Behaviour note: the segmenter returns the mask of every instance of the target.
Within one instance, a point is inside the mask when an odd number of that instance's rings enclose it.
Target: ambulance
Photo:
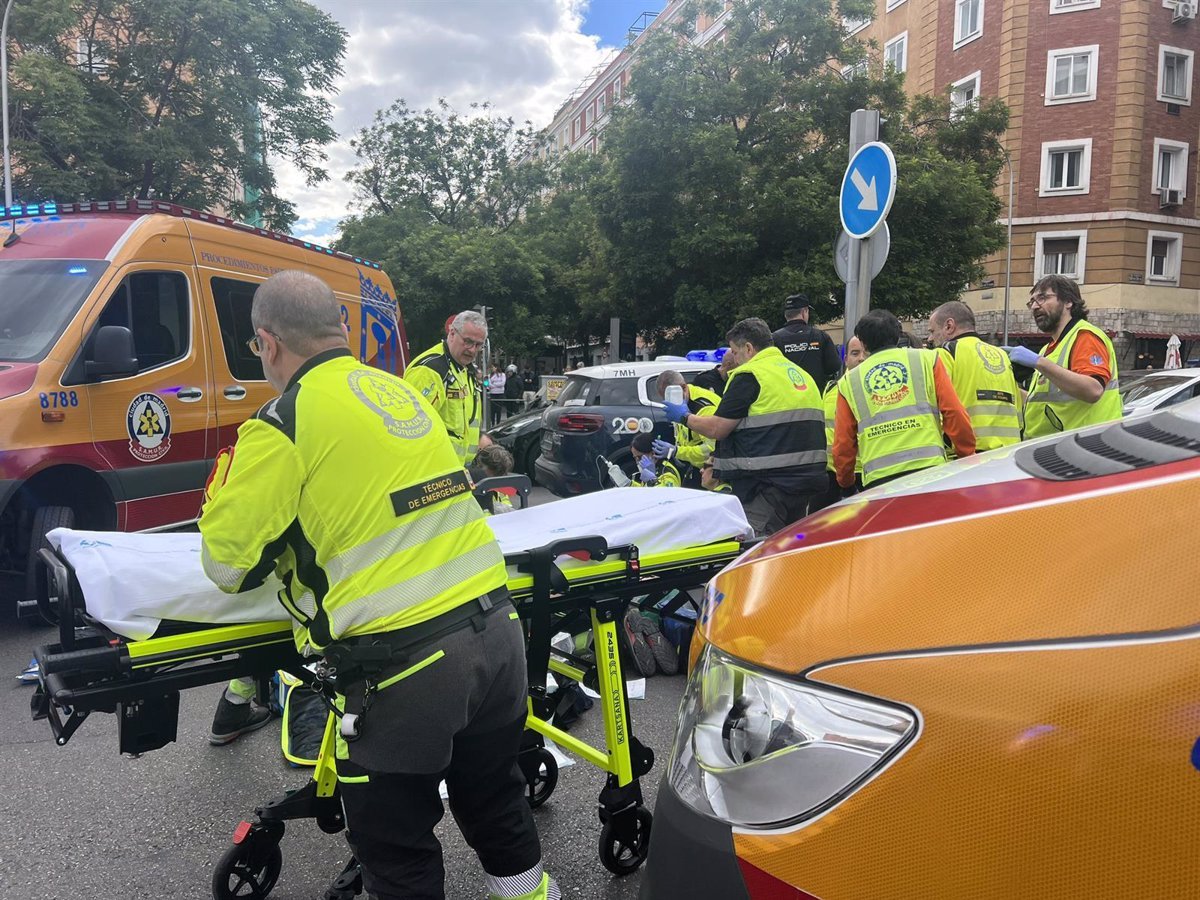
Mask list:
[[[879,487],[806,518],[742,555],[707,586],[673,749],[657,799],[641,900],[981,900],[1005,898],[1192,900],[1200,895],[1200,587],[1196,514],[1200,507],[1200,400],[1151,415],[1071,432],[958,461]]]
[[[123,531],[157,530],[183,525],[198,518],[205,480],[218,450],[234,442],[238,426],[275,394],[247,343],[254,336],[249,317],[255,287],[277,271],[300,268],[322,278],[336,292],[352,350],[363,360],[397,374],[404,369],[407,345],[393,286],[378,264],[224,217],[150,200],[0,207],[0,570],[18,576],[19,612],[30,610],[36,568],[30,564],[48,530],[60,526]]]

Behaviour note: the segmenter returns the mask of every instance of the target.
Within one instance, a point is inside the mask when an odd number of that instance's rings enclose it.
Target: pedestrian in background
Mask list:
[[[509,364],[505,372],[504,404],[507,416],[512,416],[519,412],[523,390],[522,380],[515,364]]]
[[[809,324],[811,308],[807,295],[800,293],[787,297],[784,302],[785,325],[772,334],[774,344],[788,360],[808,373],[821,391],[836,377],[841,367],[841,361],[832,338],[825,332]]]
[[[1123,410],[1120,396],[1116,355],[1112,344],[1105,332],[1087,321],[1088,310],[1076,283],[1065,276],[1051,275],[1040,279],[1031,292],[1028,304],[1039,330],[1051,336],[1051,341],[1039,354],[1025,347],[1005,347],[1013,363],[1035,369],[1024,407],[1024,437],[1032,438],[1121,419]]]
[[[855,488],[855,462],[861,462],[863,485],[867,487],[946,462],[945,438],[949,437],[959,458],[975,452],[975,439],[968,417],[938,356],[929,350],[897,347],[902,331],[899,320],[887,310],[872,310],[859,321],[854,332],[867,354],[865,361],[839,381],[834,440],[834,460],[838,484],[845,492]]]
[[[971,308],[959,301],[950,301],[936,308],[929,316],[929,334],[951,379],[957,395],[966,410],[976,437],[976,452],[982,452],[1017,443],[1021,440],[1020,391],[1009,358],[1001,349],[983,341],[975,331],[975,318]]]
[[[537,376],[527,364],[521,376],[523,390],[522,395],[522,399],[526,409],[534,401],[538,387],[538,380]]]
[[[498,365],[494,364],[487,380],[487,389],[489,396],[489,421],[492,428],[504,419],[504,400],[507,377],[504,371],[500,369]]]

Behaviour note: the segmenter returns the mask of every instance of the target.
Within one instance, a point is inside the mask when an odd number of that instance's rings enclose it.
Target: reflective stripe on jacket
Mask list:
[[[201,515],[202,561],[207,575],[223,590],[233,593],[259,586],[273,569],[282,575],[281,602],[295,621],[297,647],[318,650],[341,638],[396,630],[435,617],[506,583],[503,557],[438,416],[417,391],[396,376],[359,364],[346,349],[322,352],[302,366],[284,392],[239,428],[235,455],[224,483],[205,505]]]
[[[424,398],[433,406],[442,420],[459,456],[460,465],[468,466],[473,460],[478,449],[482,407],[482,388],[476,383],[471,369],[458,364],[450,354],[446,345],[443,341],[414,358],[405,371],[403,378],[419,390]]]
[[[1065,338],[1049,355],[1043,347],[1042,355],[1064,368],[1069,369],[1072,348],[1078,335],[1085,331],[1096,335],[1103,343],[1108,354],[1111,368],[1111,376],[1099,400],[1093,403],[1075,399],[1052,383],[1041,373],[1035,372],[1025,404],[1025,438],[1034,438],[1101,423],[1120,420],[1124,414],[1120,396],[1116,355],[1112,343],[1105,332],[1085,320],[1078,320]]]
[[[691,431],[685,424],[677,423],[674,427],[677,451],[676,458],[698,469],[704,464],[715,449],[715,440]],[[709,416],[713,414],[720,402],[720,397],[713,392],[690,384],[688,406],[690,413],[700,416]]]
[[[939,352],[959,398],[966,410],[976,437],[977,453],[1017,443],[1021,440],[1020,390],[1013,373],[1011,361],[1005,352],[972,334],[950,340]]]

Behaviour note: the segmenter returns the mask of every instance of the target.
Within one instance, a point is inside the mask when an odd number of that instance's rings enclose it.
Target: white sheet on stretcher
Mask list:
[[[137,641],[150,637],[163,619],[209,624],[226,624],[282,620],[289,618],[275,596],[282,584],[272,575],[262,587],[239,594],[224,594],[209,581],[201,569],[199,533],[121,533],[56,529],[47,536],[51,544],[60,550],[75,570],[89,614],[115,632]],[[635,543],[643,556],[752,534],[738,500],[730,495],[678,488],[609,489],[488,519],[505,555],[535,548],[560,539],[601,533],[612,546]]]

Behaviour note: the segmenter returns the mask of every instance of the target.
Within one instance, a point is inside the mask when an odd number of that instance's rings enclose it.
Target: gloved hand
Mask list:
[[[652,450],[655,458],[662,460],[668,460],[673,459],[678,449],[675,444],[659,439],[655,439],[652,444]]]
[[[690,413],[686,403],[677,404],[669,403],[664,403],[666,419],[674,423],[684,423]]]
[[[654,460],[649,456],[642,456],[639,460],[639,479],[643,485],[652,485],[656,483],[658,477],[656,472]]]
[[[234,456],[234,446],[228,446],[219,451],[215,460],[213,469],[205,485],[205,503],[211,501],[225,482]]]
[[[1011,360],[1014,364],[1024,366],[1030,368],[1035,368],[1037,361],[1042,357],[1036,352],[1023,346],[1017,346],[1013,347],[1002,347],[1009,355]]]

